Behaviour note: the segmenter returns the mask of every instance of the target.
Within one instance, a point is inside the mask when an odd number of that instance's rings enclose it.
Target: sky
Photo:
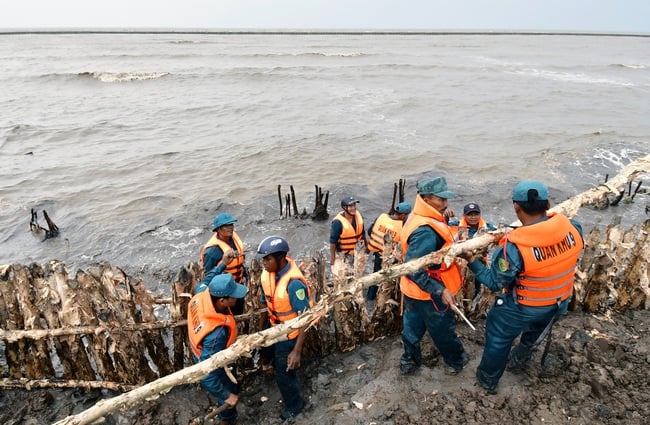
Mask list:
[[[123,28],[140,29],[277,29],[336,30],[349,29],[372,30],[503,30],[650,33],[650,0],[104,0],[0,0],[0,29],[42,28],[47,29],[75,28],[92,29]]]

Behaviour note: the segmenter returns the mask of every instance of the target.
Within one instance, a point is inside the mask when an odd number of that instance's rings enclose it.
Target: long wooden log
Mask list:
[[[70,416],[55,423],[59,425],[68,424],[88,424],[119,409],[129,409],[139,404],[146,399],[158,397],[177,385],[196,382],[211,371],[236,361],[241,356],[248,355],[254,348],[273,345],[277,342],[286,340],[286,335],[296,329],[313,325],[322,318],[336,305],[352,298],[364,288],[381,283],[386,280],[394,279],[404,274],[412,273],[430,264],[439,264],[450,250],[458,247],[455,245],[411,261],[364,276],[351,282],[333,295],[324,295],[314,307],[290,321],[254,334],[242,336],[230,347],[216,354],[209,359],[144,385],[129,392],[113,398],[102,400],[92,407],[78,414]],[[472,249],[494,239],[491,235],[487,234],[463,243],[466,249]]]
[[[613,195],[617,196],[620,194],[622,185],[624,190],[627,185],[640,176],[646,173],[650,173],[650,154],[644,157],[638,158],[629,164],[613,178],[602,184],[586,191],[558,204],[550,209],[551,212],[556,212],[561,213],[571,218],[576,215],[580,207],[590,204],[596,204],[601,202],[609,195]]]
[[[165,321],[129,324],[121,324],[115,323],[114,326],[80,326],[63,328],[49,329],[13,330],[0,329],[0,340],[5,340],[9,342],[15,342],[22,339],[27,339],[40,340],[38,339],[75,335],[83,335],[98,334],[104,332],[134,332],[148,330],[167,329],[186,325],[186,320],[175,321],[173,320]]]
[[[133,390],[137,386],[114,382],[104,381],[93,381],[71,380],[60,381],[44,379],[37,380],[24,378],[16,379],[2,378],[0,381],[0,388],[7,389],[25,389],[30,390],[42,388],[68,388],[72,389],[81,388],[86,390],[95,389],[106,389],[118,392],[124,392]]]

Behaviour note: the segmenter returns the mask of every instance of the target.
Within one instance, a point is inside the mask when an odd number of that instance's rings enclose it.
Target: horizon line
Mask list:
[[[107,28],[103,29],[84,29],[64,28],[50,29],[40,28],[20,29],[7,28],[0,30],[0,35],[58,34],[58,35],[75,34],[132,34],[137,35],[154,34],[205,35],[555,35],[588,36],[637,37],[650,37],[650,33],[617,32],[605,31],[534,30],[429,30],[416,29],[412,30],[381,30],[377,29],[369,30],[348,30],[344,29],[336,30],[274,29],[263,30],[257,29],[152,29]]]

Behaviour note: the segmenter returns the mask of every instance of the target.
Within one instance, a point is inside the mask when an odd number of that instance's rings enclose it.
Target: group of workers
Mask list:
[[[459,256],[466,260],[478,283],[499,294],[488,313],[485,329],[485,343],[482,358],[476,372],[477,383],[489,393],[495,393],[498,382],[506,368],[515,371],[521,370],[531,358],[534,349],[549,332],[556,319],[566,312],[573,292],[574,271],[584,246],[580,224],[560,214],[551,214],[548,188],[539,181],[522,181],[514,187],[512,197],[514,211],[521,224],[505,234],[488,263],[483,255],[464,250]],[[358,200],[349,196],[341,200],[341,211],[332,219],[330,233],[330,264],[351,259],[360,240],[374,256],[373,272],[381,268],[385,236],[390,235],[405,262],[418,258],[495,228],[481,216],[480,206],[475,201],[465,205],[460,220],[448,206],[448,200],[458,196],[448,188],[445,177],[431,177],[418,182],[415,203],[401,202],[391,212],[379,215],[366,232],[362,215],[357,208]],[[247,292],[243,264],[243,246],[234,229],[235,217],[221,212],[214,220],[213,236],[200,252],[205,274],[190,302],[188,314],[188,330],[194,361],[202,361],[231,345],[237,337],[234,315]],[[399,283],[404,305],[402,338],[404,351],[400,359],[400,372],[405,375],[413,373],[422,365],[421,342],[427,331],[444,359],[446,373],[454,375],[461,371],[469,358],[456,332],[455,297],[463,284],[459,262],[428,266],[401,277]],[[308,283],[288,253],[289,245],[283,237],[269,236],[258,245],[257,254],[264,268],[261,278],[262,302],[267,307],[268,321],[264,316],[260,323],[275,325],[291,319],[313,306]],[[285,420],[295,417],[305,406],[296,372],[299,367],[305,332],[302,328],[289,334],[288,339],[273,345],[275,377],[285,406],[279,418]],[[220,415],[221,424],[234,424],[239,391],[221,368],[201,379],[202,386],[216,397],[219,405],[229,405]],[[375,299],[378,287],[370,286],[366,299]],[[519,343],[512,349],[513,341],[521,335]]]

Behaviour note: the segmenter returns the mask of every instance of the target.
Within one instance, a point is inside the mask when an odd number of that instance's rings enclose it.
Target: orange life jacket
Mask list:
[[[202,344],[204,338],[217,328],[223,326],[227,328],[228,334],[228,339],[226,345],[227,348],[236,340],[238,333],[234,317],[229,311],[229,314],[218,313],[215,309],[208,288],[192,297],[188,306],[188,318],[187,322],[190,346],[193,354],[198,358],[201,356]]]
[[[368,249],[373,252],[383,253],[384,245],[384,237],[386,233],[390,234],[393,239],[393,242],[398,243],[403,224],[401,220],[392,219],[388,214],[382,213],[377,219],[372,229],[370,237],[368,241]]]
[[[477,227],[477,231],[484,228],[486,229],[488,228],[487,223],[481,216],[479,220]],[[469,228],[471,227],[468,223],[465,216],[464,216],[459,220],[459,224],[458,227],[461,228],[465,228],[463,227]]]
[[[505,246],[506,241],[514,243],[520,252],[523,262],[523,270],[517,277],[517,281],[514,288],[515,298],[520,304],[530,306],[548,306],[567,299],[572,295],[575,271],[578,260],[584,246],[583,238],[578,231],[564,215],[558,214],[549,214],[549,219],[535,224],[520,227],[512,231],[502,239],[501,244]]]
[[[232,238],[235,245],[235,249],[240,255],[231,261],[226,267],[225,272],[232,274],[235,281],[241,282],[243,274],[244,252],[243,244],[237,233],[233,232]],[[211,247],[218,246],[224,253],[232,248],[227,242],[218,238],[216,232],[215,232],[210,239],[204,246],[201,251],[200,260],[201,264],[204,264],[205,254],[206,250]],[[223,257],[222,259],[217,265],[223,263]]]
[[[350,221],[344,216],[344,212],[342,211],[334,217],[333,221],[336,220],[340,221],[342,225],[342,232],[339,239],[339,249],[345,254],[353,253],[357,242],[362,239],[363,233],[363,219],[361,215],[357,210],[355,213],[355,220],[356,228],[353,227]]]
[[[447,224],[444,218],[440,212],[426,203],[418,194],[413,211],[404,225],[400,238],[402,249],[402,255],[405,259],[408,248],[408,239],[413,232],[418,228],[424,225],[430,226],[445,242],[443,248],[453,244],[454,234],[451,228]],[[441,264],[439,269],[435,269],[430,266],[425,269],[431,277],[442,282],[449,291],[456,296],[462,285],[462,274],[459,266],[455,260],[451,265]],[[400,288],[403,294],[411,298],[421,300],[427,300],[431,299],[431,295],[423,290],[407,276],[405,275],[400,277]]]
[[[288,290],[288,285],[291,280],[299,280],[303,282],[307,288],[307,294],[311,308],[314,304],[311,295],[309,286],[301,271],[292,259],[287,256],[286,259],[290,266],[286,273],[276,283],[276,273],[270,273],[264,270],[261,275],[261,282],[265,297],[270,321],[272,326],[287,321],[297,317],[298,313],[294,311],[291,305]],[[295,339],[298,335],[300,330],[295,330],[288,335],[288,339]]]

